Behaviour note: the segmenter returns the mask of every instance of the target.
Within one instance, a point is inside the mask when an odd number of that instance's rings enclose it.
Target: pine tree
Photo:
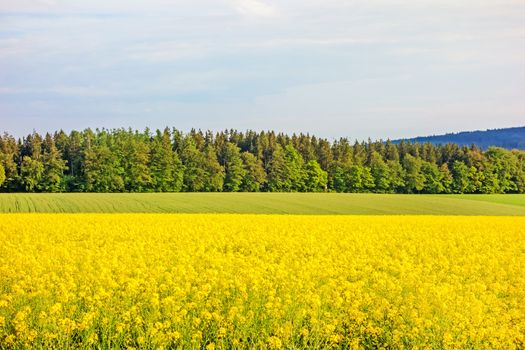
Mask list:
[[[124,132],[120,133],[116,141],[119,143],[120,151],[122,155],[120,161],[124,170],[124,185],[126,190],[132,192],[142,192],[147,191],[153,187],[153,180],[150,172],[149,159],[150,150],[148,145],[145,140],[146,135],[134,134],[130,132]]]
[[[64,175],[65,191],[81,191],[85,190],[85,185],[82,180],[82,168],[84,161],[84,148],[86,141],[89,137],[88,134],[81,133],[77,131],[72,131],[69,135],[60,142],[62,146],[58,147],[61,152],[63,158],[66,162],[68,168]]]
[[[26,138],[23,143],[21,153],[22,151],[22,162],[20,168],[20,181],[26,192],[39,191],[44,172],[44,166],[42,156],[42,138],[38,133],[34,132]]]
[[[326,140],[321,139],[320,141],[319,139],[316,149],[316,153],[318,162],[323,170],[327,170],[329,166],[333,159],[332,151],[331,150],[330,143]]]
[[[21,182],[26,192],[32,192],[38,189],[40,183],[42,179],[44,171],[44,167],[43,163],[39,160],[33,159],[29,156],[24,156],[21,166],[20,171]]]
[[[62,159],[62,155],[57,148],[53,139],[50,134],[46,134],[43,144],[43,151],[42,160],[44,168],[42,179],[38,186],[38,190],[45,192],[61,192],[65,190],[64,173],[67,170],[66,161]]]
[[[171,141],[171,135],[169,129],[166,127],[162,133],[158,130],[152,142],[151,149],[151,158],[150,165],[154,191],[167,192],[177,192],[182,189],[183,177],[183,166],[176,152],[174,152]]]
[[[196,192],[203,191],[205,188],[206,177],[207,175],[205,167],[205,159],[203,154],[198,150],[192,137],[186,135],[181,141],[180,148],[181,156],[181,160],[184,166],[183,183],[183,190],[189,192]]]
[[[276,146],[269,161],[267,170],[268,176],[268,191],[274,192],[289,191],[292,186],[288,174],[287,166],[285,158],[283,149],[280,145],[276,145]]]
[[[385,157],[387,161],[395,161],[399,162],[399,153],[396,145],[395,145],[389,140],[386,141],[385,150]]]
[[[356,140],[353,146],[353,164],[358,165],[363,165],[365,164],[367,155],[366,154],[366,149],[364,143],[360,143]]]
[[[230,192],[236,192],[240,190],[243,182],[243,179],[246,175],[246,171],[244,167],[243,161],[241,157],[240,148],[232,143],[228,143],[225,145],[224,160],[225,175],[224,186],[224,190]]]
[[[14,137],[5,133],[3,136],[0,136],[0,163],[4,170],[5,180],[0,186],[0,188],[8,191],[12,191],[19,190],[18,185],[19,178],[18,167],[16,160],[16,158],[20,157],[20,149]]]
[[[156,191],[260,191],[318,191],[322,190],[342,192],[451,193],[525,193],[525,152],[517,150],[510,151],[494,147],[484,151],[476,147],[459,146],[454,144],[438,145],[401,142],[397,145],[389,141],[371,141],[350,145],[347,138],[332,142],[303,134],[289,136],[283,133],[228,130],[216,133],[193,130],[186,136],[176,129],[159,131],[152,136],[147,128],[144,132],[120,129],[112,130],[85,130],[81,132],[73,131],[68,135],[61,130],[44,138],[35,132],[19,140],[6,134],[0,137],[0,167],[1,191],[87,191],[106,192],[129,191],[133,192]]]
[[[351,163],[353,154],[352,146],[351,146],[346,138],[342,138],[338,141],[335,141],[332,147],[333,161],[330,163],[330,167],[334,162],[345,163]]]
[[[225,175],[224,168],[218,161],[216,152],[213,145],[207,145],[204,150],[204,160],[206,179],[203,190],[209,192],[220,192],[223,188]]]
[[[350,163],[348,162],[335,161],[331,163],[328,175],[328,188],[337,192],[347,192],[347,178],[346,174],[348,173],[348,168],[350,167]]]
[[[91,192],[119,192],[124,190],[123,170],[115,153],[106,145],[93,145],[85,150],[84,155],[84,161],[83,172],[85,181],[86,191]]]

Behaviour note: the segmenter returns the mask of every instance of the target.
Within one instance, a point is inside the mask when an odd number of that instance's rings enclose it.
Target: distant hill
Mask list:
[[[407,139],[402,139],[391,141],[394,143],[398,143],[402,140],[413,142],[438,144],[455,143],[461,145],[465,145],[469,146],[474,144],[483,149],[486,149],[491,146],[495,146],[510,149],[525,149],[525,126],[523,127],[518,127],[497,129],[482,131],[476,131],[453,133],[442,135],[437,135],[422,137],[418,137]]]

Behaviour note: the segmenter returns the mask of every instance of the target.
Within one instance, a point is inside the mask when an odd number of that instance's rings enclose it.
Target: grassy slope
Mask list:
[[[480,215],[525,215],[525,195],[493,195],[489,196],[459,195],[452,196],[412,195],[347,194],[255,193],[187,193],[165,194],[161,193],[141,194],[96,194],[82,193],[80,194],[0,194],[0,212],[163,212],[186,213],[265,213],[288,214],[417,214]]]

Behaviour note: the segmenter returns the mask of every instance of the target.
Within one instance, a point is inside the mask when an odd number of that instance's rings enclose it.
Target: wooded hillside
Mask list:
[[[429,136],[412,138],[405,140],[407,142],[429,143],[438,144],[455,143],[461,146],[466,146],[475,145],[483,149],[487,149],[494,146],[510,149],[518,149],[525,150],[525,127],[515,127],[480,131],[472,131]],[[392,141],[397,144],[400,140]]]

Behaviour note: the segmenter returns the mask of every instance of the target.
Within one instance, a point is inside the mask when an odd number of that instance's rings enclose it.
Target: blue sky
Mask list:
[[[270,1],[256,0],[15,0],[0,0],[0,129],[21,136],[33,130],[46,131],[106,127],[158,128],[174,126],[182,130],[194,128],[217,130],[229,128],[311,133],[328,138],[396,138],[456,131],[525,125],[525,2],[521,0],[474,1],[468,0],[385,1],[293,0]]]

